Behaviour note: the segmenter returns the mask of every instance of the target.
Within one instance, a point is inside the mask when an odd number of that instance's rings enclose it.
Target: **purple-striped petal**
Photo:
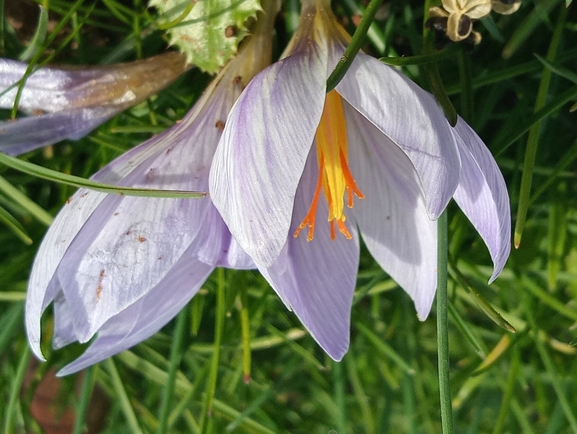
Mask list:
[[[480,138],[460,117],[454,131],[459,142],[462,165],[460,182],[454,196],[456,202],[481,236],[488,248],[494,265],[494,271],[491,277],[490,283],[498,276],[504,267],[510,252],[511,222],[508,192],[502,175],[492,155]]]
[[[213,267],[198,261],[194,261],[189,255],[184,255],[162,281],[148,292],[145,296],[111,318],[99,329],[97,338],[80,358],[69,364],[57,373],[61,376],[71,374],[131,347],[153,335],[174,317],[190,300],[197,292],[211,272]],[[69,310],[70,315],[75,311]]]
[[[435,220],[445,208],[456,189],[459,181],[460,161],[455,139],[450,126],[431,95],[420,88],[407,78],[390,67],[360,52],[349,70],[336,89],[343,98],[403,150],[415,167],[424,191],[429,216]]]
[[[120,111],[117,107],[78,109],[31,117],[21,118],[6,122],[0,122],[0,151],[10,155],[19,155],[32,150],[58,142],[65,139],[76,140],[84,136]]]
[[[324,105],[327,64],[326,52],[314,51],[312,43],[310,52],[300,52],[278,62],[255,77],[247,87],[232,110],[214,159],[210,177],[210,193],[214,203],[234,236],[244,250],[259,264],[266,267],[273,262],[286,242],[296,189],[320,119]]]
[[[319,201],[315,231],[313,240],[309,242],[305,230],[296,239],[292,236],[309,209],[312,200],[318,173],[315,150],[310,155],[297,192],[290,231],[287,243],[270,268],[258,268],[287,306],[292,309],[307,329],[323,349],[335,360],[340,360],[347,351],[349,344],[350,314],[359,260],[359,250],[358,235],[355,227],[349,223],[348,228],[354,239],[349,240],[340,234],[332,241],[327,220],[328,208],[323,197]]]
[[[29,112],[41,111],[46,113],[38,115],[0,123],[0,151],[13,155],[19,154],[66,139],[77,140],[116,114],[140,102],[168,85],[186,69],[184,56],[177,53],[170,53],[143,60],[129,63],[72,70],[59,69],[51,67],[39,68],[27,78],[19,100],[19,109]],[[12,108],[18,89],[18,83],[28,68],[27,64],[7,59],[0,59],[0,108]]]
[[[29,284],[26,321],[30,344],[40,358],[40,315],[62,286],[68,302],[77,312],[75,319],[79,339],[86,341],[111,316],[120,311],[163,277],[192,241],[199,230],[210,203],[209,199],[192,200],[154,199],[115,196],[81,189],[69,201],[58,215],[41,245],[34,264]],[[118,158],[95,175],[93,179],[111,184],[157,188],[206,191],[208,186],[208,173],[213,153],[221,133],[216,121],[224,119],[237,94],[227,91],[214,94],[209,108],[204,109],[205,98],[178,124]],[[104,302],[99,300],[111,278],[115,279],[107,289],[122,287]],[[132,276],[132,267],[139,269],[146,259],[151,266]],[[139,285],[128,294],[123,284]],[[93,304],[99,307],[88,312]],[[112,278],[112,270],[117,270]]]
[[[413,299],[419,318],[423,321],[429,313],[437,285],[437,239],[436,224],[428,218],[424,197],[416,171],[411,161],[400,148],[351,107],[345,104],[349,135],[350,167],[358,185],[366,199],[356,201],[351,213],[356,221],[366,246],[379,264]]]

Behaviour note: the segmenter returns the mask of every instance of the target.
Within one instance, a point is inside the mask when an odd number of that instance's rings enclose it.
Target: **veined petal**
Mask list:
[[[349,344],[350,314],[359,261],[359,246],[356,228],[348,227],[353,239],[349,240],[343,237],[331,240],[328,222],[324,224],[328,211],[325,201],[319,201],[317,226],[313,240],[308,242],[305,236],[292,237],[298,227],[303,216],[307,213],[314,191],[318,170],[314,149],[310,155],[297,192],[289,238],[281,253],[270,268],[258,268],[287,306],[294,312],[321,347],[335,360],[340,360],[347,351]]]
[[[65,139],[76,140],[84,136],[122,110],[116,107],[98,108],[77,109],[37,116],[21,118],[5,122],[0,122],[0,151],[10,155],[18,155]]]
[[[355,176],[357,184],[364,194],[366,199],[357,201],[350,212],[356,221],[366,246],[379,264],[411,297],[415,304],[419,318],[423,320],[428,316],[437,286],[437,238],[436,223],[428,218],[423,194],[415,168],[405,153],[394,143],[351,107],[345,104],[350,147],[354,149],[349,158],[351,171]]]
[[[227,122],[213,162],[210,178],[210,192],[213,201],[236,240],[258,265],[265,267],[270,266],[285,244],[289,230],[295,194],[324,107],[327,69],[327,53],[316,49],[316,45],[310,43],[310,52],[299,52],[273,65],[255,77],[249,84],[233,108]]]
[[[66,139],[77,140],[116,114],[140,102],[168,85],[186,69],[184,56],[178,53],[170,53],[135,62],[73,70],[60,69],[49,67],[39,68],[27,78],[19,100],[19,109],[29,112],[39,111],[45,114],[0,123],[0,151],[13,155],[19,154]],[[0,59],[0,108],[12,108],[18,89],[18,83],[28,68],[27,64],[7,59]]]
[[[109,319],[100,329],[96,339],[81,357],[66,366],[58,372],[59,376],[69,375],[91,365],[131,347],[153,335],[174,317],[190,300],[197,292],[211,272],[213,267],[198,261],[194,261],[190,255],[185,254],[161,282],[153,288],[143,297],[125,309]]]
[[[88,315],[82,300],[70,294],[79,284],[73,280],[79,269],[70,268],[72,263],[78,264],[81,257],[100,258],[100,262],[92,262],[92,268],[107,258],[114,262],[119,260],[108,243],[120,242],[128,237],[126,233],[130,228],[121,228],[122,224],[129,225],[124,213],[136,215],[144,208],[142,219],[136,223],[147,221],[150,227],[153,218],[172,213],[172,222],[169,217],[164,221],[163,228],[180,224],[193,226],[192,237],[197,231],[201,221],[190,220],[194,217],[187,213],[188,206],[196,209],[195,216],[206,212],[209,200],[192,200],[150,199],[159,203],[162,209],[153,209],[146,198],[124,197],[80,189],[68,202],[57,216],[42,242],[34,263],[29,283],[26,312],[26,320],[28,336],[31,346],[37,356],[42,359],[39,346],[40,334],[40,318],[44,310],[65,283],[71,284],[66,288],[68,301],[79,311],[75,321],[81,322]],[[185,189],[207,191],[208,169],[221,131],[215,124],[223,120],[237,95],[233,92],[221,92],[215,95],[209,110],[203,111],[205,98],[178,124],[119,157],[95,175],[92,179],[111,184],[157,188]],[[92,300],[98,288],[101,270],[106,277],[106,267],[86,272],[80,280],[85,283],[92,282]],[[106,224],[117,229],[109,234],[108,242],[94,243]],[[72,251],[80,252],[58,271],[59,278],[54,277],[57,269],[69,249],[68,257],[73,256]],[[100,317],[99,323],[123,308],[108,308],[106,315]],[[87,324],[84,339],[89,339],[96,329]],[[119,278],[132,273],[130,269],[120,267]],[[131,241],[141,244],[137,237],[148,238],[135,233]],[[179,259],[180,255],[172,254],[168,257]],[[160,253],[151,264],[157,264]],[[190,152],[195,152],[195,159],[190,158]],[[195,131],[204,131],[198,138]],[[122,217],[119,208],[124,202]],[[93,251],[87,251],[89,245],[93,245]],[[114,241],[112,233],[119,238]],[[67,267],[71,272],[63,271]]]
[[[336,88],[338,92],[345,100],[402,149],[409,158],[417,171],[425,196],[429,218],[436,219],[445,208],[459,183],[460,161],[455,139],[451,131],[451,127],[438,107],[433,97],[397,71],[366,55],[359,53],[348,72]]]
[[[210,199],[176,199],[123,197],[113,210],[105,213],[98,209],[86,222],[67,251],[58,268],[58,277],[68,302],[76,313],[74,320],[79,342],[87,341],[108,319],[139,299],[165,276],[195,239],[205,224],[205,217],[211,205]],[[219,95],[214,96],[210,107],[191,122],[188,118],[159,137],[152,139],[156,144],[157,153],[148,159],[129,175],[123,178],[120,184],[147,188],[204,191],[208,190],[208,172],[214,151],[221,132],[216,123],[225,116],[235,95],[231,92],[225,92],[226,97],[221,100]]]
[[[454,199],[479,233],[487,246],[494,264],[494,271],[490,280],[491,283],[500,273],[504,267],[510,252],[511,224],[509,197],[504,179],[492,155],[477,134],[467,125],[463,119],[459,118],[455,129],[455,133],[460,144],[459,148],[462,164],[460,183],[454,195]]]
[[[199,233],[188,251],[196,258],[209,265],[234,269],[254,269],[257,268],[252,259],[240,246],[232,236],[227,226],[213,204],[210,204],[201,229]]]
[[[185,56],[179,53],[169,53],[138,61],[113,65],[87,67],[83,69],[70,69],[50,67],[39,68],[28,77],[19,100],[19,110],[39,110],[47,112],[55,112],[67,109],[113,105],[126,107],[138,103],[166,86],[186,70]],[[23,76],[29,65],[9,59],[0,59],[0,93],[11,87],[13,87],[0,97],[0,107],[9,108],[13,106],[18,87],[17,83]]]

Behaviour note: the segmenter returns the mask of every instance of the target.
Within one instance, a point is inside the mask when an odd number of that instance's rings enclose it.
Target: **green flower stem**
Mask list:
[[[86,419],[86,414],[92,394],[94,382],[94,374],[96,367],[92,366],[86,370],[82,383],[80,398],[76,409],[73,434],[81,434],[85,432],[84,427]]]
[[[332,362],[334,385],[335,407],[335,411],[337,412],[335,422],[335,430],[339,433],[343,433],[347,432],[346,427],[345,398],[345,382],[342,363],[342,362]]]
[[[362,19],[341,59],[327,80],[327,93],[335,88],[347,72],[365,39],[367,33],[374,19],[376,13],[384,0],[371,0],[370,3],[366,9]]]
[[[209,420],[211,415],[216,387],[220,357],[220,350],[222,339],[226,311],[225,300],[225,278],[223,268],[217,269],[217,299],[216,308],[215,331],[214,341],[213,345],[214,349],[204,401],[203,405],[200,425],[202,434],[208,432]]]
[[[187,320],[187,310],[183,309],[178,315],[174,334],[172,340],[170,360],[169,365],[168,378],[165,387],[160,412],[157,431],[158,434],[163,434],[167,432],[168,422],[172,402],[174,395],[176,377],[183,352],[182,347]]]
[[[451,397],[449,381],[449,357],[448,326],[448,296],[447,292],[448,260],[448,247],[447,210],[445,210],[438,219],[438,262],[437,271],[438,275],[437,284],[437,334],[439,383],[440,400],[442,431],[443,434],[449,434],[453,433]]]

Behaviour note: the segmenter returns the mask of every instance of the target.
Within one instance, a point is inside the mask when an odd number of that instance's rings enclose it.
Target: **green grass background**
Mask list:
[[[524,0],[520,11],[510,16],[491,15],[474,26],[484,36],[480,45],[468,51],[456,46],[436,63],[440,78],[455,108],[483,138],[504,173],[512,203],[513,227],[525,210],[527,216],[519,249],[513,251],[503,274],[490,287],[486,283],[491,273],[490,255],[476,232],[453,203],[449,208],[449,331],[450,382],[455,433],[577,433],[577,121],[570,108],[577,99],[577,7],[558,0]],[[435,310],[426,322],[419,322],[409,298],[363,249],[352,315],[351,348],[340,364],[327,357],[257,272],[217,270],[185,310],[153,338],[78,375],[65,377],[53,404],[59,410],[71,404],[77,413],[74,430],[82,433],[96,411],[103,408],[103,433],[209,433],[436,433],[441,431]],[[47,219],[27,203],[26,197],[54,216],[75,188],[38,179],[0,165],[0,430],[6,433],[43,432],[31,415],[34,390],[40,380],[76,357],[84,348],[77,344],[56,352],[50,349],[51,310],[44,316],[46,362],[33,369],[23,326],[23,308],[30,265],[47,227]],[[166,36],[156,28],[156,14],[140,0],[38,0],[49,12],[48,32],[60,23],[62,28],[49,44],[41,45],[42,59],[53,56],[52,62],[77,65],[111,63],[147,57],[167,50]],[[118,155],[182,118],[211,78],[193,68],[162,93],[112,119],[79,142],[66,142],[22,156],[25,160],[66,173],[88,177]],[[417,1],[386,0],[363,49],[377,57],[408,57],[422,53],[424,3]],[[12,7],[20,0],[1,0],[0,7],[0,56],[18,59],[35,29],[35,19],[19,28]],[[287,0],[277,23],[277,52],[283,49],[295,27],[296,1]],[[333,8],[352,34],[354,18],[365,6],[356,0],[335,0]],[[431,89],[424,69],[404,59],[403,71],[424,88]],[[243,382],[243,370],[251,361],[250,384]],[[249,338],[250,352],[243,351],[243,329]],[[534,168],[526,155],[536,152]],[[0,111],[1,118],[8,119],[10,111]],[[220,335],[221,344],[215,353],[215,341]],[[529,196],[520,195],[522,182]],[[517,332],[506,331],[507,321]]]

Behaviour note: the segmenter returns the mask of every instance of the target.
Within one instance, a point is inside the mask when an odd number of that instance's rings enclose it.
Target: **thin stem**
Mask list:
[[[448,305],[447,282],[448,270],[447,266],[448,260],[448,247],[447,210],[445,210],[438,219],[438,264],[437,268],[438,272],[437,289],[437,332],[439,383],[440,402],[442,431],[443,434],[451,434],[453,431],[451,398],[449,379],[449,357],[448,326]]]
[[[26,346],[22,352],[22,354],[12,385],[10,392],[10,396],[6,407],[5,408],[5,416],[4,433],[9,434],[14,432],[12,425],[13,423],[13,418],[16,412],[17,404],[21,387],[23,382],[24,376],[31,354],[28,346]]]
[[[183,309],[178,315],[172,342],[168,377],[165,387],[160,412],[157,433],[160,434],[167,432],[168,421],[171,408],[172,400],[175,394],[174,392],[177,372],[182,356],[182,344],[184,336],[187,319],[187,310]]]
[[[85,371],[84,380],[83,378],[80,398],[76,410],[76,415],[74,423],[73,434],[81,434],[86,431],[84,431],[84,427],[86,419],[86,414],[90,400],[92,395],[93,387],[94,374],[96,367],[92,366]]]
[[[365,39],[367,33],[374,19],[376,13],[384,0],[371,0],[370,3],[366,9],[362,19],[341,59],[327,80],[327,93],[335,88],[347,72]]]
[[[225,300],[225,278],[223,268],[217,269],[217,300],[215,326],[214,349],[204,402],[201,417],[201,433],[203,434],[207,432],[210,417],[211,417],[214,398],[216,387],[220,357],[220,350],[222,339],[226,311]]]
[[[251,341],[250,330],[250,321],[248,305],[248,296],[246,287],[242,287],[240,290],[241,306],[241,328],[243,352],[243,379],[246,385],[250,382],[251,370],[251,350],[250,345]]]

